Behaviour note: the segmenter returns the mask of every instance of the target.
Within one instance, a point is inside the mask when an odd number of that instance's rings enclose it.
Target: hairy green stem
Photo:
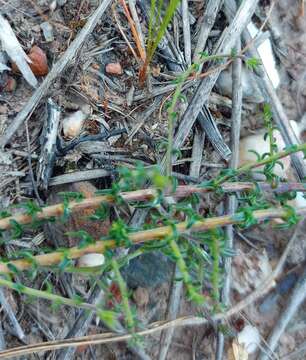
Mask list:
[[[129,331],[134,332],[135,332],[135,325],[133,316],[129,303],[128,290],[125,282],[121,275],[117,261],[113,258],[111,261],[112,268],[114,272],[116,282],[118,284],[122,299],[123,310],[125,318],[126,325]]]
[[[215,180],[214,185],[218,186],[232,178],[248,172],[253,169],[267,164],[278,160],[287,156],[295,153],[301,151],[306,152],[306,143],[298,145],[294,145],[287,149],[272,155],[273,156],[266,157],[266,158],[259,161],[248,163],[240,167],[236,170],[234,175],[230,174],[231,175],[227,175],[221,176]]]
[[[8,288],[31,297],[40,298],[52,301],[53,303],[58,304],[65,305],[78,308],[82,308],[88,310],[95,311],[98,309],[95,305],[84,302],[81,301],[63,297],[46,291],[33,289],[25,286],[21,284],[16,283],[0,277],[0,286]]]
[[[185,285],[189,296],[191,300],[196,302],[197,303],[202,304],[205,300],[204,296],[200,294],[197,292],[192,284],[192,280],[190,276],[188,271],[187,266],[180,251],[179,247],[176,241],[172,238],[169,242],[170,248],[171,246],[172,251],[177,263],[178,268],[182,276],[183,282]]]

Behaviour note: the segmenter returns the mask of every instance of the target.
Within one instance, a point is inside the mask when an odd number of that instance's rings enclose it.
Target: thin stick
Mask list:
[[[280,183],[278,188],[272,188],[270,184],[266,183],[258,183],[256,186],[254,183],[246,182],[240,182],[226,183],[219,185],[220,189],[226,193],[231,192],[256,190],[257,186],[262,191],[271,191],[279,193],[291,191],[297,191],[306,192],[306,183]],[[88,208],[96,209],[102,204],[111,204],[115,203],[115,198],[110,195],[102,195],[83,199],[79,202],[73,201],[69,203],[69,211],[74,212],[81,211]],[[123,200],[128,202],[135,201],[145,201],[152,200],[158,196],[157,190],[153,188],[149,188],[118,194]],[[169,191],[165,191],[164,196],[173,196],[177,198],[181,198],[193,194],[198,194],[210,192],[212,189],[208,187],[189,185],[184,186],[178,186],[175,192]],[[6,230],[11,229],[13,220],[22,225],[30,224],[34,219],[29,215],[21,213],[1,219],[0,220],[0,230]],[[61,203],[42,208],[36,215],[36,220],[45,220],[54,217],[58,217],[64,214],[64,205]]]
[[[112,172],[108,170],[102,169],[90,169],[92,170],[87,170],[77,171],[60,175],[51,178],[50,181],[49,185],[51,186],[55,186],[70,183],[78,182],[83,181],[100,178],[112,176]]]
[[[145,53],[145,44],[144,37],[140,22],[137,12],[136,7],[136,1],[134,0],[128,0],[129,6],[131,13],[132,17],[134,21],[138,36],[142,47]]]
[[[181,3],[182,11],[182,17],[183,29],[184,47],[184,51],[185,59],[187,66],[191,66],[191,43],[190,28],[189,17],[188,0],[182,0],[182,5]]]
[[[0,288],[0,302],[10,321],[12,325],[12,327],[15,332],[17,336],[20,340],[24,340],[25,338],[25,334],[20,325],[12,309],[4,294],[3,289]]]
[[[97,23],[108,7],[112,0],[103,0],[74,40],[61,57],[53,67],[40,86],[35,91],[23,109],[18,114],[7,129],[4,134],[0,139],[0,147],[4,147],[8,144],[15,133],[27,118],[32,114],[39,102],[46,94],[51,84],[74,58],[77,52],[88,36],[93,30]]]
[[[125,0],[119,0],[119,1],[122,6],[126,17],[130,25],[133,37],[135,41],[138,52],[142,61],[145,62],[146,57],[146,53],[141,41],[140,37],[136,28],[135,25],[134,21],[130,14],[129,10],[125,2]]]
[[[207,4],[206,5],[201,26],[193,56],[193,61],[194,63],[198,63],[200,59],[201,55],[199,54],[205,49],[206,43],[207,40],[210,32],[213,26],[220,7],[223,1],[224,0],[209,0]]]
[[[241,71],[242,67],[242,62],[240,58],[236,58],[233,63],[232,68],[232,95],[231,138],[231,144],[232,156],[229,163],[229,167],[237,170],[239,162],[239,149],[240,131],[241,123],[242,101]],[[226,257],[224,261],[225,276],[222,294],[222,303],[226,306],[230,305],[231,272],[232,258],[230,257]],[[223,332],[219,332],[218,335],[216,360],[222,360],[224,355],[224,336]],[[229,195],[226,200],[226,209],[228,214],[234,214],[237,207],[237,200],[235,195]],[[234,226],[230,225],[226,227],[226,248],[233,249],[234,240],[233,227]],[[238,54],[241,50],[241,42],[239,38],[236,48]]]
[[[273,329],[267,341],[267,350],[261,353],[259,360],[266,360],[270,359],[269,352],[273,353],[277,346],[278,341],[285,330],[288,324],[293,318],[295,314],[306,298],[306,269],[305,269],[294,288],[294,289],[287,306],[281,313],[281,315]]]

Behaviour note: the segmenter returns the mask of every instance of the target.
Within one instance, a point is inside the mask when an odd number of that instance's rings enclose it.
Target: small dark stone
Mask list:
[[[160,252],[154,252],[144,254],[132,260],[123,270],[123,275],[127,283],[129,288],[145,287],[152,287],[160,285],[170,280],[173,272],[173,263],[164,255]]]
[[[277,304],[278,298],[279,298],[279,294],[275,293],[271,293],[273,294],[268,295],[260,305],[259,308],[260,313],[265,314],[273,312],[274,309]]]
[[[284,277],[279,283],[276,288],[278,293],[281,295],[283,295],[289,292],[294,286],[298,279],[298,274],[293,272]]]

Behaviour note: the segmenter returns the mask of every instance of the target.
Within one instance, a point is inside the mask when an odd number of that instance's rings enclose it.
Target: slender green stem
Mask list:
[[[181,274],[182,278],[187,290],[189,296],[191,300],[196,302],[197,303],[201,304],[205,301],[205,297],[197,292],[192,284],[192,280],[190,276],[188,271],[187,266],[181,253],[178,245],[176,241],[172,238],[169,243],[170,246],[177,263],[178,268]]]
[[[248,172],[253,169],[267,164],[278,160],[294,153],[301,151],[305,152],[306,150],[306,143],[298,145],[291,146],[290,148],[289,148],[283,151],[277,153],[273,155],[259,161],[248,163],[240,167],[236,170],[234,175],[231,174],[222,176],[216,179],[215,183],[213,183],[217,186],[220,185],[225,182],[234,177]]]
[[[129,331],[134,332],[135,332],[135,325],[133,315],[130,306],[129,301],[128,292],[125,281],[124,280],[121,275],[117,261],[114,259],[112,259],[111,263],[114,273],[116,281],[119,287],[122,299],[123,310],[124,312],[126,325]]]
[[[97,307],[95,305],[87,303],[77,300],[66,298],[46,291],[38,290],[10,281],[0,277],[0,286],[6,287],[15,291],[22,293],[31,297],[40,298],[44,299],[49,300],[54,303],[59,304],[65,305],[78,308],[81,308],[93,311],[97,311]]]
[[[156,0],[151,0],[151,4],[149,24],[149,35],[147,53],[148,59],[147,63],[149,64],[160,42],[163,37],[172,18],[181,0],[170,0],[165,12],[164,16],[160,22],[161,9],[163,1],[159,0],[158,5],[157,14],[155,9],[156,5]],[[154,24],[158,25],[154,30]]]
[[[219,266],[220,256],[220,248],[219,239],[218,235],[215,230],[211,230],[211,252],[213,261],[212,268],[211,281],[212,285],[213,297],[216,303],[216,308],[218,308],[219,303],[220,299],[219,288],[220,270]]]

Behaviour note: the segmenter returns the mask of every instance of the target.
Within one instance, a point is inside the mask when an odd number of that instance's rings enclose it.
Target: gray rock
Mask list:
[[[44,37],[46,42],[52,42],[54,39],[53,29],[52,25],[48,22],[44,22],[40,24],[40,26],[43,32]]]
[[[273,294],[269,294],[259,306],[259,312],[263,314],[266,314],[271,313],[274,309],[276,305],[279,298],[279,294],[275,293],[271,293]]]
[[[153,252],[144,254],[134,259],[124,268],[122,272],[127,284],[131,288],[142,287],[146,288],[160,285],[170,280],[173,273],[173,263],[164,255],[158,251]]]
[[[241,84],[243,92],[243,98],[246,102],[253,103],[261,103],[265,101],[256,83],[255,76],[252,71],[248,70],[243,66],[241,77]],[[217,81],[216,86],[219,92],[223,95],[231,97],[232,95],[232,74],[231,67],[229,67],[221,72]]]

